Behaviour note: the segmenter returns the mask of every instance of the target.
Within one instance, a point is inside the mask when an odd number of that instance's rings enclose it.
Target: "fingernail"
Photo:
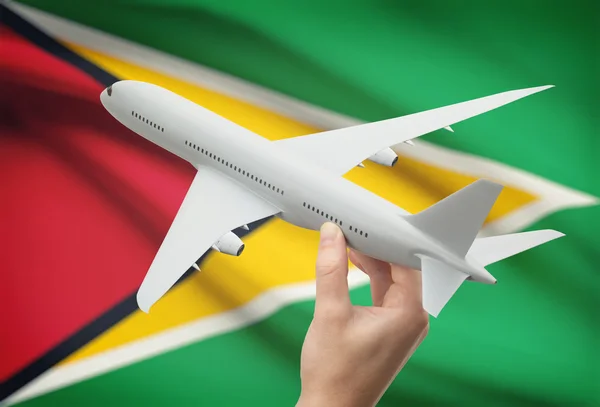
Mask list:
[[[329,243],[335,240],[340,232],[339,228],[334,224],[330,222],[327,222],[322,225],[320,232],[320,240],[321,244]]]

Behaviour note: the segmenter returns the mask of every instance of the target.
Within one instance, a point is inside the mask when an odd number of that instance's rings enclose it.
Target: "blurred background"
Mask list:
[[[209,252],[201,263],[202,272],[188,275],[146,315],[136,308],[135,294],[194,176],[193,167],[119,125],[100,105],[99,92],[118,79],[136,79],[164,86],[268,138],[279,139],[404,115],[513,89],[553,84],[554,88],[453,126],[455,132],[437,131],[418,140],[415,146],[395,146],[401,159],[393,169],[366,162],[366,169],[354,169],[345,177],[412,212],[418,212],[478,178],[494,179],[506,186],[485,224],[487,234],[553,227],[567,236],[489,267],[498,285],[465,284],[431,326],[429,335],[381,400],[380,406],[599,406],[600,214],[600,144],[598,140],[599,2],[591,0],[557,1],[308,1],[298,2],[174,0],[0,1],[0,265],[0,399],[6,405],[33,406],[107,405],[292,406],[299,396],[299,354],[313,311],[313,277],[318,235],[271,218],[254,224],[241,235],[247,247],[240,259]],[[370,304],[368,280],[353,270],[353,302]]]

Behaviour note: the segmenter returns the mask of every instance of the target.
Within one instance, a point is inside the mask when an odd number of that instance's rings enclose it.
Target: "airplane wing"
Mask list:
[[[170,228],[137,293],[138,307],[145,312],[169,290],[190,267],[222,236],[233,229],[280,212],[281,211],[227,177],[209,168],[200,167]]]
[[[342,175],[359,164],[365,159],[388,147],[408,141],[429,133],[494,109],[522,98],[547,89],[554,86],[550,85],[505,92],[464,102],[396,118],[339,129],[303,136],[279,140],[276,143],[311,160],[325,169],[337,174]]]

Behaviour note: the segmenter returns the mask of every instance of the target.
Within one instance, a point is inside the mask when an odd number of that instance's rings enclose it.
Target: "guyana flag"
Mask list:
[[[437,131],[397,150],[401,159],[393,169],[368,162],[345,177],[411,212],[420,211],[475,180],[486,177],[506,186],[484,225],[489,234],[548,228],[563,231],[567,237],[490,266],[498,285],[464,284],[438,319],[432,319],[430,333],[380,402],[380,406],[600,406],[600,318],[600,139],[598,133],[598,5],[596,1],[547,2],[506,0],[501,2],[395,1],[299,2],[168,0],[3,0],[0,5],[0,222],[0,404],[24,406],[294,406],[300,392],[299,354],[314,307],[314,264],[319,234],[273,219],[253,224],[243,238],[247,250],[238,258],[211,252],[202,259],[202,272],[186,275],[147,315],[136,309],[135,294],[194,177],[193,167],[121,126],[100,106],[99,92],[119,79],[135,79],[163,86],[263,136],[273,140],[395,117],[509,90],[551,84],[557,87],[453,126],[455,132]],[[370,304],[368,281],[358,270],[350,270],[351,295],[355,304]]]

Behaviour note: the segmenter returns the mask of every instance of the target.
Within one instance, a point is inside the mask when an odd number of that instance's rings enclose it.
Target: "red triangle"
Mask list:
[[[1,46],[0,52],[0,172],[3,176],[0,210],[2,229],[0,236],[0,327],[0,381],[7,379],[62,342],[136,291],[173,219],[195,172],[188,164],[132,133],[112,118],[99,103],[99,95],[104,86],[74,66],[37,47],[5,27],[0,27]]]

